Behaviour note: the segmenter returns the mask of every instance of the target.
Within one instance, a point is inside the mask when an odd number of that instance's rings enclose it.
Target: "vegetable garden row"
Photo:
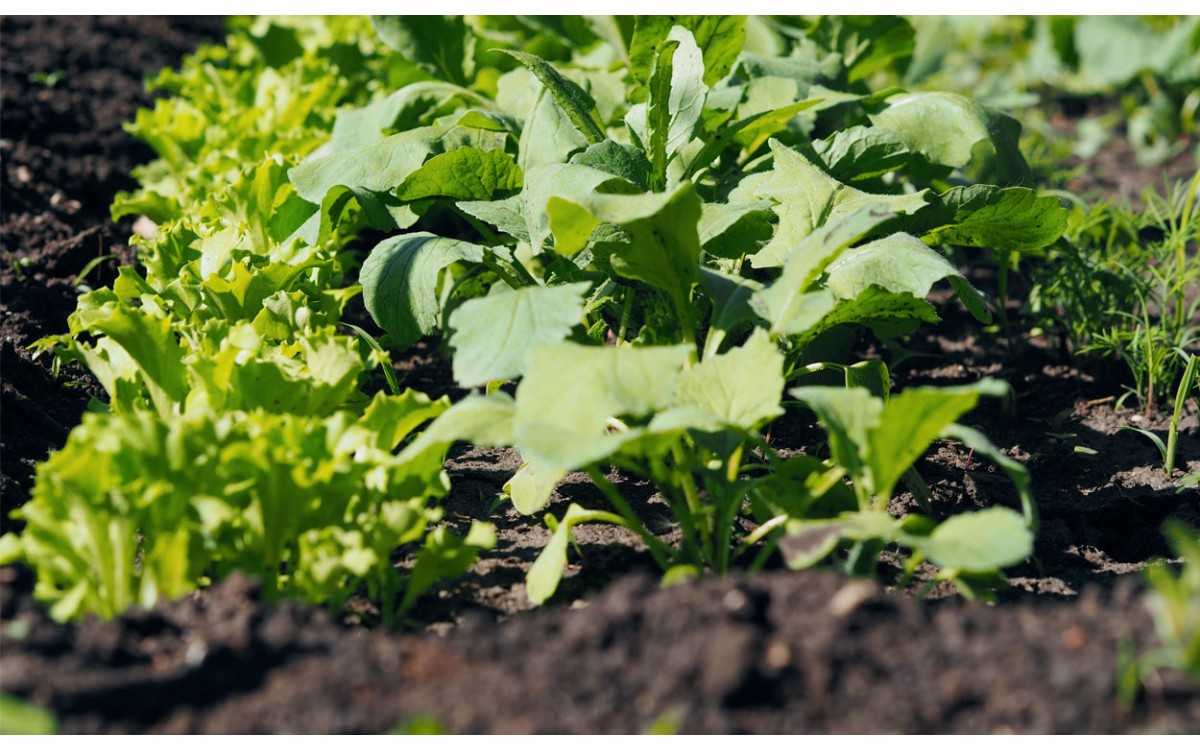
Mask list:
[[[659,569],[664,587],[711,575],[824,565],[868,578],[893,565],[895,586],[992,600],[1008,585],[1004,570],[1033,563],[1040,516],[1028,469],[967,417],[982,402],[1011,413],[1015,390],[1000,378],[892,389],[909,340],[961,305],[964,337],[998,336],[1015,350],[1029,333],[1053,332],[1073,356],[1122,361],[1127,403],[1165,419],[1165,431],[1140,430],[1158,450],[1181,519],[1196,523],[1195,417],[1199,390],[1200,174],[1126,210],[1043,189],[1052,159],[1022,150],[1058,142],[1024,138],[1020,121],[969,96],[920,86],[919,70],[946,58],[901,18],[779,19],[675,16],[598,19],[393,17],[237,21],[223,46],[207,46],[149,84],[170,93],[128,126],[159,158],[135,171],[140,188],[117,196],[112,217],[137,217],[137,265],[122,266],[113,284],[84,292],[65,332],[33,344],[56,369],[80,363],[105,390],[61,448],[39,466],[30,499],[13,515],[24,527],[0,538],[0,561],[33,569],[36,595],[55,620],[119,616],[244,573],[260,580],[265,600],[299,599],[340,615],[350,608],[391,628],[412,625],[423,596],[470,571],[493,546],[509,507],[547,527],[522,583],[531,604],[553,602],[565,573],[581,561],[576,535],[591,525],[618,526]],[[1151,569],[1161,649],[1123,662],[1127,699],[1161,666],[1200,675],[1200,549],[1195,530],[1176,520],[1164,527],[1185,570]],[[1127,77],[1157,76],[1162,83],[1136,111],[1168,114],[1140,140],[1146,159],[1175,158],[1171,143],[1195,129],[1200,22],[1184,18],[1144,47],[1153,58]],[[519,466],[475,518],[447,513],[447,453],[461,445],[515,450]],[[1087,20],[1038,22],[1027,66],[1071,70],[1076,85],[1124,83],[1123,72],[1096,67]],[[919,464],[938,445],[953,445],[1003,479],[986,503],[941,507]],[[394,364],[432,341],[453,379],[436,399],[404,384]],[[584,475],[592,489],[565,503],[558,489]],[[628,495],[632,485],[646,485],[652,505]]]

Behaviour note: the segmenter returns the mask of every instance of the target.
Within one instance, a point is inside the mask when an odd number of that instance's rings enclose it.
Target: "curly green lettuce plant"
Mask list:
[[[367,370],[387,360],[382,351],[339,327],[344,305],[360,291],[345,280],[355,263],[344,249],[359,226],[352,211],[340,227],[308,242],[304,225],[312,213],[287,176],[290,168],[328,137],[338,105],[370,101],[382,81],[398,86],[423,77],[418,67],[396,54],[378,52],[367,20],[330,19],[311,21],[269,21],[234,30],[226,47],[208,47],[156,82],[176,94],[141,114],[131,130],[152,144],[160,158],[137,173],[143,187],[113,204],[114,216],[138,212],[151,221],[137,244],[142,268],[123,267],[114,286],[83,295],[66,334],[41,340],[36,346],[88,366],[109,395],[73,432],[66,447],[39,467],[32,500],[16,513],[25,529],[3,539],[3,561],[23,560],[38,572],[37,594],[60,620],[91,612],[110,618],[131,605],[149,606],[159,596],[175,596],[236,570],[262,576],[267,590],[337,607],[362,587],[391,623],[440,577],[460,575],[495,537],[489,525],[477,523],[463,539],[436,525],[442,513],[429,503],[448,489],[440,467],[445,449],[393,455],[419,426],[448,406],[408,391],[371,399],[360,390]],[[392,550],[411,541],[419,543],[406,576],[393,569]]]
[[[408,392],[400,396],[377,396],[359,416],[341,410],[325,418],[251,411],[192,409],[166,420],[149,412],[87,413],[64,447],[39,467],[31,500],[13,514],[25,522],[23,533],[0,538],[0,563],[22,560],[37,572],[36,595],[59,621],[92,612],[109,619],[131,606],[151,606],[159,596],[176,597],[237,570],[260,577],[270,599],[283,594],[338,609],[362,582],[389,624],[441,575],[460,574],[473,562],[476,550],[494,544],[494,533],[487,524],[477,524],[463,540],[431,527],[442,515],[426,502],[449,489],[441,467],[444,450],[423,450],[396,455],[392,452],[420,424],[445,410],[449,404]],[[392,567],[391,551],[404,543],[425,540],[407,577]]]

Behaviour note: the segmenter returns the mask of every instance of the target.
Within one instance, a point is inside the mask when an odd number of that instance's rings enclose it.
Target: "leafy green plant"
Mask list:
[[[1145,193],[1146,209],[1137,213],[1127,207],[1101,205],[1087,210],[1077,206],[1064,239],[1052,248],[1045,260],[1030,267],[1036,285],[1031,296],[1031,309],[1062,330],[1071,347],[1081,355],[1122,360],[1135,383],[1122,399],[1134,394],[1148,411],[1153,410],[1158,399],[1176,392],[1190,355],[1200,341],[1200,300],[1191,292],[1200,281],[1200,258],[1190,249],[1200,235],[1200,215],[1196,202],[1200,181],[1198,172],[1186,190],[1177,185],[1165,198],[1153,192]]]
[[[1161,645],[1154,650],[1126,659],[1119,681],[1122,696],[1127,703],[1132,702],[1145,679],[1160,669],[1176,669],[1200,681],[1200,532],[1176,521],[1168,521],[1162,530],[1176,552],[1182,559],[1182,567],[1176,575],[1164,562],[1146,568],[1145,577],[1152,590],[1147,595],[1146,604],[1152,615]]]
[[[289,169],[328,138],[338,105],[367,102],[379,80],[402,85],[423,76],[413,63],[376,48],[367,20],[259,21],[236,30],[225,47],[205,47],[178,72],[166,71],[153,83],[176,94],[141,112],[130,129],[153,145],[160,158],[137,172],[142,188],[116,199],[113,216],[138,212],[151,223],[137,243],[142,269],[122,268],[115,285],[83,294],[66,334],[45,338],[34,346],[88,366],[107,391],[108,403],[96,403],[63,449],[39,467],[32,500],[17,512],[26,528],[2,540],[3,560],[23,560],[39,573],[36,594],[59,620],[90,611],[110,618],[131,605],[149,606],[159,596],[176,596],[236,570],[261,576],[269,596],[291,595],[337,608],[360,588],[378,601],[385,621],[391,623],[440,577],[461,575],[495,538],[490,525],[478,523],[461,539],[438,524],[442,512],[429,503],[448,489],[440,464],[447,445],[395,456],[417,427],[449,406],[391,384],[394,395],[369,398],[360,389],[368,370],[387,361],[386,354],[358,329],[340,329],[342,310],[360,289],[344,279],[355,264],[344,248],[361,224],[351,210],[342,226],[306,240],[311,210],[288,178]],[[411,569],[403,577],[391,566],[394,547],[416,542]]]
[[[443,572],[468,567],[476,549],[491,546],[495,536],[488,525],[477,525],[463,541],[448,536],[442,528],[426,531],[442,515],[426,502],[448,489],[438,449],[393,455],[392,451],[415,428],[449,406],[408,391],[401,396],[379,396],[358,416],[340,411],[325,419],[279,414],[195,408],[165,421],[150,413],[87,414],[64,448],[39,467],[32,499],[13,515],[25,521],[24,533],[0,539],[4,563],[20,559],[37,571],[36,595],[60,621],[91,611],[109,619],[132,605],[148,607],[160,596],[175,597],[236,570],[262,577],[269,598],[284,594],[338,608],[363,582],[390,622]],[[426,541],[406,582],[392,566],[390,551],[403,543]]]
[[[1018,109],[1023,122],[1045,140],[1066,146],[1060,157],[1073,153],[1087,159],[1116,129],[1124,130],[1140,164],[1161,164],[1179,155],[1187,145],[1187,136],[1194,134],[1200,97],[1195,94],[1200,81],[1198,21],[1195,16],[1153,17],[1074,16],[938,17],[913,17],[912,22],[919,30],[911,64],[901,72],[903,83],[968,92],[993,106]],[[1075,137],[1058,135],[1041,114],[1044,101],[1069,97],[1089,97],[1111,101],[1114,111],[1082,122]],[[1112,49],[1122,49],[1122,55],[1112,55]]]
[[[1200,356],[1186,355],[1187,364],[1177,390],[1174,409],[1170,420],[1166,444],[1154,433],[1138,428],[1127,426],[1121,428],[1132,430],[1148,437],[1159,450],[1164,462],[1164,473],[1169,478],[1173,477],[1175,464],[1179,424],[1186,401],[1193,389],[1200,393]]]
[[[964,593],[974,594],[974,585],[1003,567],[1019,562],[1031,554],[1036,513],[1024,467],[1000,453],[980,432],[954,422],[974,406],[981,395],[1002,396],[1009,392],[1005,384],[986,380],[974,386],[951,388],[914,388],[890,398],[873,396],[867,389],[812,386],[792,389],[789,393],[814,411],[827,433],[832,467],[822,481],[823,485],[845,474],[851,481],[854,502],[826,504],[821,515],[837,514],[831,518],[814,520],[803,515],[786,519],[787,536],[779,543],[790,566],[807,568],[830,553],[844,540],[854,543],[849,565],[854,572],[870,573],[879,550],[887,543],[898,543],[913,550],[909,563],[910,571],[926,558],[941,567],[940,576],[954,581]],[[896,484],[936,438],[956,439],[993,461],[1011,478],[1020,496],[1023,514],[1001,507],[957,515],[941,524],[913,513],[897,520],[885,512]]]
[[[1067,221],[1059,200],[1033,192],[1016,120],[959,94],[872,89],[870,79],[911,56],[914,30],[901,19],[768,20],[740,17],[474,18],[436,17],[238,21],[226,47],[210,47],[154,82],[171,92],[131,126],[160,156],[136,174],[143,187],[114,203],[113,215],[140,214],[152,224],[138,244],[142,269],[123,268],[115,285],[84,295],[66,333],[37,345],[92,369],[109,395],[40,471],[23,536],[4,538],[4,558],[28,560],[39,572],[38,594],[61,619],[89,610],[108,616],[238,569],[263,575],[268,591],[338,605],[362,583],[391,620],[439,577],[462,574],[493,537],[484,523],[460,540],[447,531],[433,502],[446,488],[440,461],[455,440],[517,447],[525,461],[507,488],[519,512],[542,513],[566,472],[586,471],[612,509],[568,508],[528,576],[530,598],[544,602],[561,578],[574,525],[602,521],[632,528],[671,577],[729,568],[735,558],[758,548],[759,566],[789,525],[854,513],[884,528],[878,506],[932,438],[950,434],[993,458],[1015,479],[1033,523],[1022,472],[974,433],[946,427],[994,385],[946,394],[916,448],[864,475],[857,465],[885,454],[867,443],[839,451],[832,462],[776,455],[760,432],[782,413],[786,384],[830,363],[818,345],[841,328],[868,327],[889,338],[939,318],[926,297],[944,279],[979,321],[990,319],[986,303],[942,252],[946,246],[980,248],[1005,256],[1039,251],[1057,240]],[[939,525],[913,517],[870,539],[904,543],[962,582],[1014,560],[1023,543],[1010,511],[994,510]],[[396,350],[435,333],[448,342],[458,385],[482,390],[451,408],[407,391],[369,397],[368,373]],[[662,543],[605,476],[610,466],[647,478],[662,491],[681,530],[678,548]],[[985,559],[945,551],[995,526],[1001,549]],[[358,291],[385,335],[381,340],[340,318]],[[851,389],[847,397],[871,413],[938,401],[938,394],[906,395],[878,409]],[[886,370],[869,364],[844,371],[877,384],[874,399],[888,396]],[[407,577],[391,568],[391,548],[420,541]],[[355,245],[368,229],[385,234],[359,268]],[[746,514],[761,525],[748,535],[737,520]],[[514,397],[497,386],[518,379]]]
[[[391,237],[375,247],[360,276],[367,308],[398,347],[447,328],[457,381],[489,391],[458,404],[430,428],[429,434],[517,448],[526,462],[507,487],[514,504],[523,514],[543,510],[556,483],[571,470],[586,470],[614,510],[570,507],[562,518],[546,516],[554,535],[527,578],[531,598],[541,602],[554,592],[564,567],[573,525],[609,522],[635,530],[669,576],[706,568],[724,572],[735,551],[735,521],[756,484],[751,453],[764,447],[759,430],[780,414],[783,388],[812,362],[808,347],[837,326],[867,325],[892,335],[938,318],[925,298],[934,283],[947,278],[979,320],[989,318],[982,299],[933,245],[951,244],[1020,252],[1054,242],[1066,220],[1058,203],[1017,185],[1027,178],[1014,122],[961,96],[899,93],[869,101],[857,71],[789,71],[786,57],[737,53],[738,35],[712,35],[702,19],[671,23],[639,18],[635,21],[625,78],[578,59],[564,68],[525,51],[511,54],[522,65],[499,75],[495,101],[468,100],[453,114],[417,121],[389,136],[391,122],[350,112],[338,117],[360,130],[336,126],[332,146],[290,172],[300,194],[320,207],[321,227],[338,225],[341,207],[356,200],[376,229],[443,226],[455,234],[415,231]],[[678,549],[660,542],[604,475],[609,465],[652,480],[667,500],[683,536]],[[376,21],[409,45],[419,36],[406,20]],[[817,26],[810,44],[842,44],[844,32]],[[995,178],[1001,185],[951,186],[953,174]],[[928,123],[956,118],[964,127],[934,139]],[[493,383],[520,377],[515,397],[491,392]],[[858,50],[855,65],[873,66],[869,45]],[[391,96],[399,104],[414,95],[403,88]],[[469,172],[480,176],[470,185],[453,176]],[[472,35],[470,28],[455,26],[446,33]],[[462,86],[466,72],[442,85]],[[364,167],[387,163],[387,174]]]

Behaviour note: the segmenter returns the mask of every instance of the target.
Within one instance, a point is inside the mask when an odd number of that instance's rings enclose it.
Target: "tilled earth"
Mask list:
[[[66,732],[383,732],[416,718],[431,718],[452,732],[643,732],[655,727],[690,732],[1200,732],[1200,688],[1173,673],[1161,673],[1130,708],[1115,700],[1118,643],[1144,651],[1156,645],[1138,570],[1168,551],[1158,529],[1169,516],[1200,526],[1200,498],[1164,478],[1154,446],[1121,425],[1163,429],[1164,419],[1112,408],[1119,382],[1077,371],[1050,341],[1019,342],[1014,348],[978,333],[949,302],[942,308],[947,320],[907,344],[922,355],[893,372],[899,387],[1000,377],[1015,385],[1015,402],[987,404],[966,418],[1031,469],[1042,516],[1036,563],[1013,572],[1014,587],[994,605],[961,602],[940,587],[924,598],[884,588],[895,572],[885,559],[878,585],[825,572],[772,571],[661,588],[639,541],[619,530],[585,526],[578,533],[584,565],[575,560],[557,596],[540,611],[527,612],[523,574],[549,535],[539,519],[508,513],[496,519],[501,541],[466,577],[432,592],[414,613],[406,636],[366,627],[374,619],[369,602],[339,620],[312,606],[262,603],[255,582],[235,578],[204,592],[107,622],[55,625],[31,598],[31,576],[20,567],[0,570],[0,689],[53,710]],[[131,256],[124,243],[131,230],[106,219],[114,191],[133,187],[127,172],[152,155],[119,127],[150,100],[141,79],[221,32],[217,23],[154,19],[4,19],[2,23],[0,374],[3,379],[0,498],[4,516],[28,498],[34,465],[63,442],[91,397],[103,394],[85,372],[49,373],[47,361],[32,361],[24,348],[39,337],[63,331],[77,292],[76,274],[95,256],[115,254],[88,274],[87,284],[107,283]],[[943,515],[994,503],[1016,503],[1006,480],[956,446],[942,445],[918,465]],[[455,486],[446,503],[452,523],[484,516],[517,462],[508,451],[459,449],[448,464]],[[435,342],[426,342],[398,368],[409,383],[449,390]],[[812,450],[820,433],[785,416],[771,438],[781,449]],[[1200,467],[1200,425],[1193,410],[1185,418],[1180,460],[1191,472]],[[604,504],[581,477],[569,477],[548,510],[560,514],[570,500]],[[664,511],[649,487],[615,476],[630,501],[651,517]],[[986,274],[973,280],[988,291]]]

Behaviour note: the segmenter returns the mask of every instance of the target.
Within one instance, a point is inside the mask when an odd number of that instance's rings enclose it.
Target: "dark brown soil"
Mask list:
[[[78,292],[76,277],[93,258],[112,254],[127,264],[133,257],[126,244],[132,232],[128,223],[113,225],[107,209],[117,191],[135,188],[130,169],[153,158],[153,151],[124,132],[121,125],[153,100],[144,88],[142,79],[177,61],[203,38],[222,38],[221,19],[52,17],[26,18],[7,16],[0,19],[3,53],[0,57],[0,287],[0,371],[3,377],[2,396],[3,431],[0,437],[0,531],[12,529],[8,512],[26,502],[35,464],[63,443],[92,396],[101,394],[92,380],[74,368],[58,381],[48,375],[48,362],[32,362],[26,348],[40,337],[64,332]],[[118,263],[114,258],[92,270],[85,282],[95,285],[112,283]]]
[[[595,526],[579,529],[580,551],[556,597],[540,611],[529,612],[522,576],[549,535],[540,519],[489,509],[517,463],[510,451],[458,449],[448,464],[455,485],[446,505],[452,524],[492,516],[501,541],[466,577],[433,591],[415,611],[407,636],[361,626],[374,620],[367,602],[350,618],[295,604],[264,605],[254,582],[241,579],[107,623],[53,624],[31,598],[32,580],[20,567],[0,570],[0,679],[3,691],[52,709],[67,732],[382,732],[416,717],[431,717],[453,732],[644,732],[656,724],[688,732],[1200,732],[1200,688],[1172,673],[1160,673],[1132,708],[1114,698],[1118,642],[1127,641],[1140,653],[1156,644],[1139,574],[1149,559],[1169,553],[1158,530],[1169,516],[1200,526],[1200,493],[1177,493],[1149,440],[1119,428],[1127,423],[1162,431],[1165,419],[1112,408],[1120,382],[1083,371],[1046,341],[1006,343],[981,333],[949,302],[945,321],[906,343],[918,356],[892,368],[897,387],[1002,377],[1016,388],[1013,403],[987,403],[966,419],[1031,468],[1042,517],[1035,562],[1013,572],[1014,587],[995,605],[962,602],[939,588],[929,600],[825,571],[731,576],[662,589],[639,540],[621,530]],[[46,361],[31,361],[24,349],[40,336],[63,331],[76,294],[75,274],[96,254],[130,255],[122,245],[130,229],[107,221],[107,207],[115,190],[131,187],[128,169],[151,155],[119,129],[148,98],[140,80],[218,31],[215,26],[148,19],[2,19],[3,148],[0,291],[3,390],[0,489],[4,515],[27,499],[34,464],[62,443],[97,388],[83,372],[52,378]],[[984,505],[1015,502],[1010,486],[986,463],[944,443],[917,465],[933,492],[935,513],[945,515]],[[434,392],[453,390],[432,341],[396,366],[409,383]],[[819,451],[819,434],[794,414],[774,426],[772,440],[784,449]],[[669,533],[664,510],[650,487],[614,475],[627,499]],[[1189,406],[1180,443],[1180,464],[1192,473],[1200,468],[1200,420]],[[582,477],[569,477],[548,510],[560,515],[571,499],[600,507],[604,501]],[[111,280],[117,265],[109,261],[88,276],[93,285]],[[66,72],[52,88],[30,80],[31,73]],[[885,558],[881,582],[895,574]]]

